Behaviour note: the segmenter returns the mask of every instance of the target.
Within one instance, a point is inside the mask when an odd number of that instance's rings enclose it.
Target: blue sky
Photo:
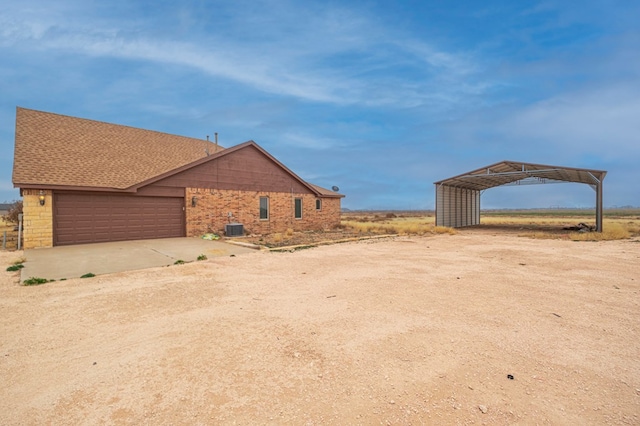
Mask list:
[[[11,182],[16,106],[201,138],[218,132],[221,145],[229,147],[253,139],[304,179],[325,187],[337,185],[346,196],[342,206],[353,209],[425,209],[434,207],[433,182],[503,160],[510,160],[606,170],[604,206],[640,205],[640,3],[625,1],[359,1],[260,1],[161,1],[27,0],[4,3],[0,16],[0,201],[20,198]],[[586,185],[561,184],[487,190],[482,197],[484,208],[575,207],[595,205],[595,192]]]

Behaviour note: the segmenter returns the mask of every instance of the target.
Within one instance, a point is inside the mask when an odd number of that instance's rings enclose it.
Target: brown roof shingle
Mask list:
[[[342,198],[345,196],[341,194],[314,184],[310,184],[320,195],[328,197],[338,198]]]
[[[27,109],[17,107],[13,179],[14,186],[19,187],[34,185],[124,189],[207,156],[205,149],[212,154],[216,151],[216,145],[208,141],[102,122]],[[218,146],[218,151],[224,149]]]

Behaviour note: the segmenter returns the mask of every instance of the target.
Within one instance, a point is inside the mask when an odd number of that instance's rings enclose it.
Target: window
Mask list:
[[[321,201],[323,200],[319,199],[316,199],[316,210],[321,210],[322,206],[322,202]]]
[[[269,218],[269,198],[267,197],[260,197],[260,220],[268,220]]]
[[[300,198],[295,198],[294,201],[295,218],[297,219],[301,219],[302,217],[302,199]]]

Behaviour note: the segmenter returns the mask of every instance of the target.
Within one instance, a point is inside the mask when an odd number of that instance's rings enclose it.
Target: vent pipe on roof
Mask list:
[[[215,138],[216,151],[217,153],[218,147],[218,134],[216,131],[214,134]]]
[[[210,154],[209,149],[207,148],[205,148],[205,152],[208,157]],[[209,135],[206,135],[206,140],[209,141]]]

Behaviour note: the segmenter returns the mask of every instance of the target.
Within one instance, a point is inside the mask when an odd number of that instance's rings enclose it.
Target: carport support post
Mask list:
[[[603,212],[603,180],[601,177],[596,186],[596,232],[603,232],[602,220]]]

